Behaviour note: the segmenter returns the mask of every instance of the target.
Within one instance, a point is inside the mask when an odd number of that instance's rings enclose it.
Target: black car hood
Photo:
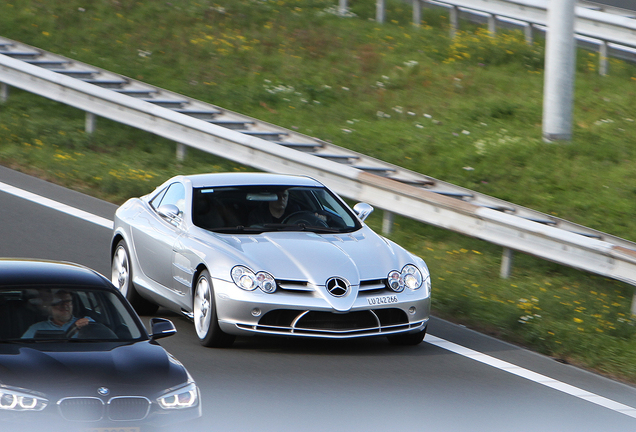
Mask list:
[[[79,344],[70,343],[60,344],[0,344],[0,384],[40,392],[51,398],[75,396],[98,396],[97,389],[104,386],[110,391],[109,396],[130,395],[146,396],[153,399],[166,390],[186,383],[188,378],[185,368],[156,343],[143,341],[125,345],[115,344],[106,347],[102,344],[85,343]]]

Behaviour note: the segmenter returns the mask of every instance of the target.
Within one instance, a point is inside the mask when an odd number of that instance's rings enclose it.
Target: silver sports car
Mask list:
[[[204,346],[229,347],[237,335],[257,334],[331,338],[347,338],[384,335],[395,345],[416,345],[424,339],[430,311],[431,279],[425,262],[389,240],[378,235],[362,222],[374,210],[369,204],[359,203],[351,210],[343,200],[319,182],[312,178],[258,173],[222,173],[173,177],[147,196],[130,199],[117,210],[112,241],[112,281],[141,314],[152,314],[160,306],[182,313],[193,320],[198,337]]]

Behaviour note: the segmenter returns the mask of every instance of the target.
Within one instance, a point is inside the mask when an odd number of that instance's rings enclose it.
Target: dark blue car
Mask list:
[[[170,321],[158,318],[151,319],[152,335],[148,333],[134,310],[109,280],[92,270],[75,264],[46,261],[0,259],[0,430],[41,431],[140,432],[153,431],[200,417],[201,409],[199,389],[183,365],[157,343],[156,339],[174,334],[176,330]]]

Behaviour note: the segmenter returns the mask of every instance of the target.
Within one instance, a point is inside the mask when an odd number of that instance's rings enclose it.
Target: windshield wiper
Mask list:
[[[338,233],[342,231],[338,228],[333,228],[321,226],[312,225],[308,225],[303,223],[295,224],[281,224],[270,223],[266,224],[263,224],[263,227],[277,231],[307,231],[319,233]]]
[[[233,233],[250,232],[248,233],[257,232],[262,232],[264,228],[256,227],[247,227],[241,225],[237,226],[229,227],[209,228],[208,230],[213,232],[222,233]]]

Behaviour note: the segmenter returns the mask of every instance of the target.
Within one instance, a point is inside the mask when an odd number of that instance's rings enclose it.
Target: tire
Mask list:
[[[218,317],[216,311],[214,293],[209,272],[204,269],[197,278],[194,289],[193,308],[193,314],[196,333],[202,345],[207,347],[224,348],[231,347],[235,339],[235,336],[223,332],[218,323]]]
[[[426,326],[423,330],[415,333],[409,333],[399,334],[387,336],[387,338],[392,345],[401,346],[414,346],[420,344],[423,340],[426,334],[427,329]]]
[[[133,307],[139,315],[152,315],[159,309],[157,305],[145,299],[138,294],[132,282],[133,276],[130,261],[130,255],[125,241],[121,240],[117,245],[111,261],[111,281],[120,291]]]

